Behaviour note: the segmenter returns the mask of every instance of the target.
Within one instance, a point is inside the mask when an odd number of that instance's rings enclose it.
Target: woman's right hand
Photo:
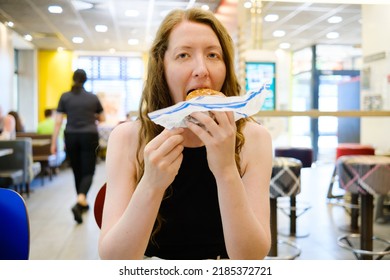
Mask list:
[[[154,188],[158,188],[164,192],[172,182],[177,174],[183,159],[182,151],[184,150],[183,143],[184,138],[182,137],[183,128],[176,128],[170,130],[166,129],[147,144],[144,149],[144,160],[145,168],[142,180],[147,181],[147,185]]]

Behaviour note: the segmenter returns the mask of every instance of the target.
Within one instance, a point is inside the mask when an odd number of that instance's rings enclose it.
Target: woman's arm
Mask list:
[[[101,233],[99,241],[99,252],[102,259],[142,259],[144,255],[157,215],[165,190],[171,183],[178,172],[182,159],[182,142],[181,129],[175,130],[165,130],[155,138],[145,147],[142,155],[145,161],[145,172],[137,186],[136,175],[139,170],[136,159],[137,154],[139,122],[127,122],[119,125],[111,132],[108,144],[106,161],[107,175],[107,186]]]
[[[56,154],[57,150],[57,143],[59,132],[60,132],[64,116],[65,115],[57,111],[55,118],[55,123],[54,130],[52,135],[51,148],[51,152],[52,154]]]
[[[253,122],[248,122],[244,128],[245,144],[241,152],[241,165],[243,174],[242,179],[236,167],[234,157],[235,135],[235,124],[232,114],[215,112],[217,122],[213,123],[211,118],[203,114],[193,115],[206,126],[207,131],[191,124],[189,126],[202,140],[206,144],[209,166],[216,179],[218,190],[218,196],[227,251],[230,259],[262,259],[268,254],[271,243],[270,231],[269,186],[272,169],[272,142],[268,131],[263,127]]]

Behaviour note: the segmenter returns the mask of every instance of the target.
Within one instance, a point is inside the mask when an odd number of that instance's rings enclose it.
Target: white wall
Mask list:
[[[376,96],[382,99],[381,109],[386,110],[390,110],[390,79],[390,50],[390,32],[387,30],[390,25],[390,5],[362,5],[362,43],[363,57],[366,58],[371,55],[384,52],[387,57],[370,62],[364,62],[362,74],[361,108],[365,110],[367,98]],[[376,149],[376,153],[390,153],[390,135],[389,131],[390,125],[390,118],[384,117],[378,118],[362,118],[361,125],[361,143],[366,144],[373,144]]]
[[[0,103],[4,113],[5,113],[11,110],[16,102],[15,96],[13,93],[13,83],[14,55],[12,41],[12,32],[4,25],[0,22],[0,83],[1,87],[0,92]]]

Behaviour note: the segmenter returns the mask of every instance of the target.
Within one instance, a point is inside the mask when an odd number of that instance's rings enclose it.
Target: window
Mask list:
[[[141,57],[106,56],[79,56],[76,63],[76,68],[84,69],[87,73],[88,79],[85,85],[86,90],[90,91],[99,96],[104,108],[108,122],[116,123],[117,121],[124,120],[127,113],[131,111],[137,111],[142,93],[144,66]]]

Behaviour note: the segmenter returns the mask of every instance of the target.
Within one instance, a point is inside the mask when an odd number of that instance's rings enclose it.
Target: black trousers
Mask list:
[[[65,132],[65,138],[66,152],[69,158],[71,167],[73,171],[75,181],[75,185],[77,194],[87,194],[92,184],[93,176],[95,171],[97,155],[99,144],[99,138],[98,133],[73,133]]]

